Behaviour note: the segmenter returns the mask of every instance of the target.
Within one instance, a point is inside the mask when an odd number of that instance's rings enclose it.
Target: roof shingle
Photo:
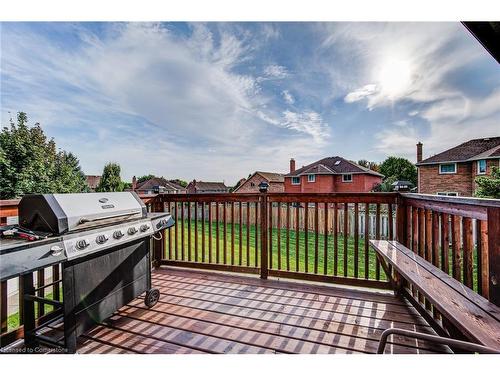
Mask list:
[[[290,177],[308,174],[336,174],[365,173],[383,177],[383,175],[350,161],[338,156],[333,157],[328,157],[315,162],[298,169],[293,172],[286,175],[285,177]]]

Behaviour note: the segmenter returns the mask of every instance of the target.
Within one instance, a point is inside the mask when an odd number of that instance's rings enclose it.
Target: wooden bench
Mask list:
[[[468,340],[500,352],[500,308],[450,276],[409,249],[396,241],[370,240],[370,245],[376,252],[381,265],[397,292],[403,291],[404,286],[403,279],[414,286],[438,311],[444,317],[464,335]],[[391,265],[395,271],[393,276],[390,267]]]

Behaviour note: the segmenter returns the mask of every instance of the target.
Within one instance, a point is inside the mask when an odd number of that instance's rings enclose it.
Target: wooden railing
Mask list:
[[[369,239],[395,239],[496,304],[500,306],[500,201],[479,199],[391,193],[348,193],[314,194],[261,193],[257,194],[196,194],[174,195],[163,194],[147,198],[150,211],[169,211],[176,220],[176,225],[163,233],[164,241],[154,241],[153,258],[155,266],[164,265],[208,269],[231,272],[257,274],[264,278],[275,277],[390,289],[390,285],[368,242]],[[7,297],[7,282],[1,282],[1,319],[2,345],[22,335],[22,308],[18,314],[19,320],[8,328]],[[59,265],[43,270],[37,271],[39,294],[59,298],[58,284],[51,284],[60,277]],[[427,301],[408,285],[408,299],[427,317],[436,320],[441,327],[447,325]],[[16,202],[0,202],[2,222],[14,213]],[[50,316],[49,307],[38,304],[40,322]],[[18,278],[8,282],[23,285]],[[20,289],[19,302],[24,297]],[[47,279],[49,272],[54,276]]]
[[[418,194],[402,194],[399,200],[398,209],[399,215],[397,225],[398,241],[452,277],[500,307],[500,200],[435,196]],[[419,294],[412,285],[407,285],[406,296],[428,320],[432,319],[439,325],[434,328],[443,327],[449,332],[453,329],[448,322],[442,319],[429,301]],[[455,332],[455,336],[460,336],[460,332]]]

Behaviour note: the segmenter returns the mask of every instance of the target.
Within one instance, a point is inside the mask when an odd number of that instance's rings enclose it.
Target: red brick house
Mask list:
[[[187,189],[187,193],[191,194],[204,193],[230,193],[230,187],[226,186],[224,182],[208,182],[192,180],[187,186],[186,189]]]
[[[425,159],[422,159],[423,151],[423,145],[419,142],[417,146],[418,189],[419,193],[444,195],[455,196],[473,196],[476,189],[475,178],[482,175],[490,175],[492,166],[500,166],[500,137],[489,137],[491,138],[474,139]]]
[[[373,190],[374,186],[382,182],[383,175],[338,156],[322,159],[296,170],[294,158],[290,160],[290,173],[286,175],[284,185],[286,193],[319,193],[342,192],[368,192]]]
[[[259,187],[258,187],[261,182],[266,182],[269,184],[268,191],[271,192],[284,192],[284,175],[279,173],[267,172],[256,171],[253,175],[240,184],[232,193],[259,193]]]
[[[85,175],[87,184],[92,192],[94,192],[100,183],[101,177],[100,175]]]

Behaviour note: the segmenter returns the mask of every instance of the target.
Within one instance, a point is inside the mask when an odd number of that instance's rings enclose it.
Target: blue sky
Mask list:
[[[338,155],[351,159],[382,160],[390,154],[414,159],[416,141],[423,141],[425,157],[472,138],[500,135],[500,70],[498,65],[460,23],[302,23],[1,23],[1,122],[6,126],[12,112],[26,111],[32,123],[39,121],[48,135],[55,138],[58,147],[76,153],[86,174],[99,174],[107,161],[120,162],[123,179],[130,180],[132,176],[151,173],[169,178],[224,180],[230,184],[256,170],[287,172],[289,158],[294,157],[300,166],[326,156]]]

